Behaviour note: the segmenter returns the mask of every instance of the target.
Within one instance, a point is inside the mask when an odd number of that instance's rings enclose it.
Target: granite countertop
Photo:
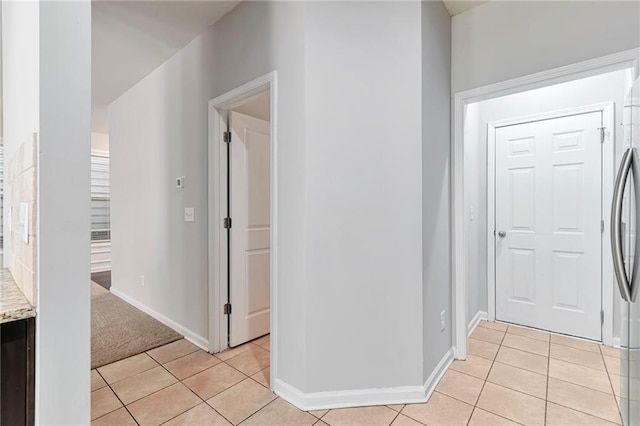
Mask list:
[[[28,318],[36,317],[36,310],[28,301],[15,282],[10,272],[6,269],[0,269],[0,324]]]

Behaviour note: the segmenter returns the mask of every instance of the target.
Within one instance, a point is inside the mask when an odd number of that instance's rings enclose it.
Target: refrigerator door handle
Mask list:
[[[611,223],[611,237],[613,261],[614,270],[617,280],[621,296],[627,303],[631,298],[631,293],[630,282],[626,272],[624,263],[622,225],[623,203],[624,191],[633,160],[633,148],[628,148],[623,155],[621,165],[618,172],[614,188]]]

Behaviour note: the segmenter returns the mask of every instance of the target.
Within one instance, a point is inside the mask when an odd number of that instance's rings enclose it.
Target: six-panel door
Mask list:
[[[495,182],[496,232],[504,231],[504,237],[496,236],[496,319],[504,321],[600,341],[601,337],[600,313],[601,309],[601,192],[602,178],[600,129],[602,121],[601,112],[593,112],[496,128],[496,178]]]

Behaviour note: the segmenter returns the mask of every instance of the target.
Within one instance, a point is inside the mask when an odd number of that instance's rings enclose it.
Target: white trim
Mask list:
[[[96,149],[91,149],[91,156],[97,156],[109,158],[110,156],[108,151]]]
[[[620,337],[614,337],[612,340],[612,346],[616,348],[621,348],[621,341]]]
[[[495,228],[495,137],[496,127],[489,123],[487,127],[487,287],[487,298],[488,296],[487,307],[488,318],[491,322],[496,320],[495,313],[495,238],[494,232]]]
[[[424,392],[425,396],[423,402],[425,402],[430,398],[436,387],[452,363],[454,359],[453,348],[450,348],[436,366],[430,375],[427,379],[424,385]]]
[[[184,338],[204,350],[208,350],[209,344],[208,340],[204,337],[203,337],[189,329],[177,323],[138,301],[112,286],[110,292],[124,301],[157,320],[178,333],[184,336]]]
[[[272,389],[276,394],[304,411],[314,410],[383,405],[414,403],[425,403],[433,392],[453,360],[452,349],[449,349],[428,378],[424,385],[394,387],[390,388],[379,388],[356,390],[319,392],[306,393],[277,378]]]
[[[488,316],[487,312],[483,311],[478,311],[469,323],[467,327],[467,336],[470,336],[476,328],[478,326],[479,322],[483,320],[487,320]]]
[[[634,76],[638,76],[638,64],[640,60],[640,49],[632,49],[626,51],[574,64],[457,93],[453,95],[452,116],[451,173],[452,202],[451,209],[452,237],[452,274],[453,296],[453,334],[454,354],[457,359],[466,359],[466,330],[467,326],[466,313],[466,285],[464,273],[465,266],[464,205],[464,109],[467,104],[558,83],[601,73],[616,69],[633,68]]]
[[[208,153],[208,200],[209,214],[208,218],[209,302],[209,342],[208,351],[216,353],[228,348],[227,335],[227,318],[223,313],[222,305],[227,299],[227,285],[222,285],[228,274],[226,256],[227,236],[222,224],[223,217],[222,213],[226,206],[226,197],[221,196],[226,193],[226,156],[222,155],[222,134],[226,129],[225,117],[228,109],[235,103],[268,89],[270,90],[271,112],[270,129],[271,151],[271,260],[271,312],[270,325],[271,329],[270,346],[271,384],[275,383],[277,376],[277,354],[278,342],[277,304],[278,272],[277,268],[278,240],[278,196],[277,173],[278,169],[277,152],[278,104],[277,71],[272,72],[256,79],[213,99],[208,101]]]
[[[614,282],[612,258],[607,243],[610,239],[610,227],[611,205],[604,201],[612,199],[614,172],[614,139],[611,131],[615,132],[615,106],[614,101],[588,105],[493,121],[487,124],[487,205],[488,209],[487,220],[487,275],[488,317],[492,321],[496,319],[495,302],[496,286],[495,255],[495,165],[495,138],[496,130],[501,127],[595,112],[600,112],[602,116],[602,124],[607,130],[601,153],[602,174],[601,217],[604,222],[604,231],[601,235],[601,259],[602,263],[601,288],[602,295],[601,307],[604,311],[604,323],[601,328],[602,342],[606,345],[612,345],[614,326],[613,322]]]

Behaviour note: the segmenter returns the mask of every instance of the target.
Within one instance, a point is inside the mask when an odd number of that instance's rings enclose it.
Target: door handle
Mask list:
[[[623,210],[623,197],[626,184],[633,160],[633,148],[628,148],[623,155],[621,165],[618,172],[614,188],[614,192],[612,204],[611,231],[611,238],[613,261],[614,270],[621,296],[627,302],[631,300],[631,293],[630,282],[625,269],[623,254],[622,218]]]
[[[505,238],[506,236],[507,235],[505,231],[500,231],[499,230],[498,235],[501,238]]]

